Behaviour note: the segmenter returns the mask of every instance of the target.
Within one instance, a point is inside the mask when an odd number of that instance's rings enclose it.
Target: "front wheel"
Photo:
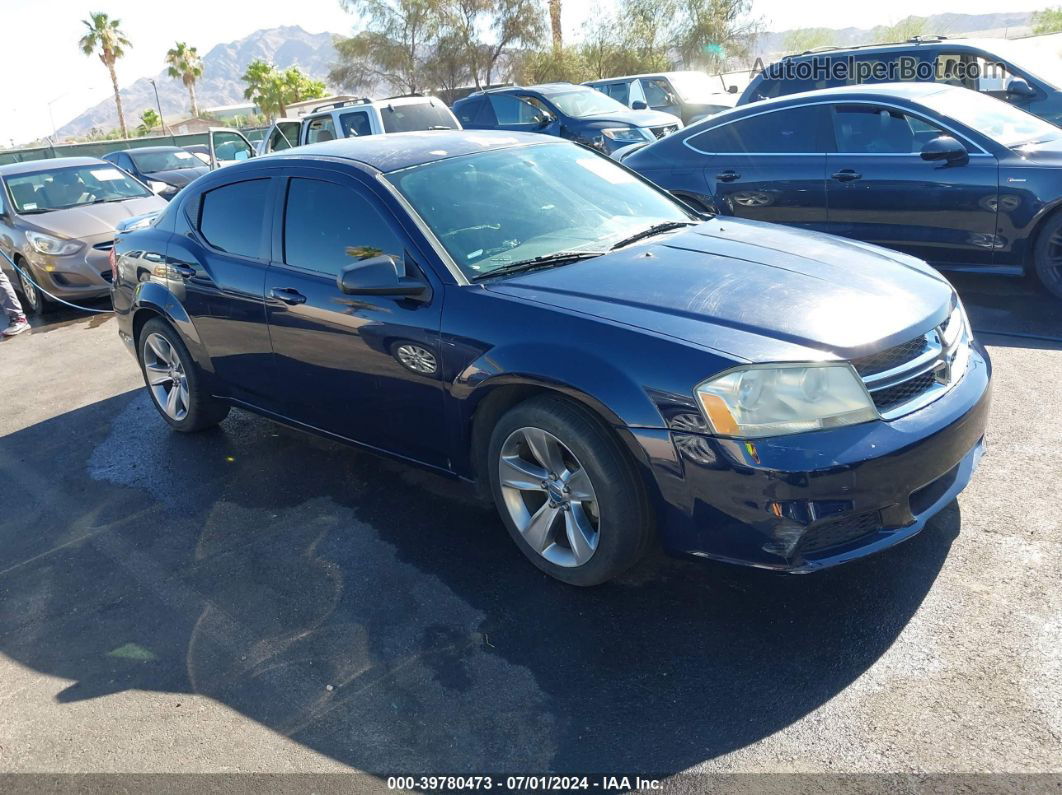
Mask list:
[[[18,262],[19,270],[17,271],[19,291],[25,315],[38,316],[44,313],[49,307],[43,294],[21,270],[28,270],[28,264],[23,260]]]
[[[557,579],[573,585],[588,586],[609,581],[636,563],[646,552],[654,526],[644,486],[618,439],[586,409],[562,397],[544,396],[521,403],[502,417],[491,434],[488,459],[491,488],[496,506],[514,542],[535,566]]]
[[[138,357],[148,390],[157,409],[165,421],[176,430],[183,432],[193,432],[217,425],[228,415],[229,405],[213,397],[203,387],[198,368],[180,337],[169,324],[157,317],[146,323],[140,333],[138,344]]]
[[[1062,213],[1055,215],[1048,220],[1038,236],[1034,252],[1035,265],[1037,274],[1044,287],[1056,297],[1062,299]]]

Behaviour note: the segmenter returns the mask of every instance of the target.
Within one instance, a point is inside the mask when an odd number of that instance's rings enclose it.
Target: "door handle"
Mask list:
[[[717,180],[724,182],[732,182],[740,179],[741,175],[733,170],[727,170],[716,175]]]
[[[297,291],[291,288],[272,288],[270,292],[271,297],[284,303],[290,305],[296,305],[306,303],[306,297]]]
[[[831,175],[833,179],[842,182],[847,182],[857,180],[862,178],[862,175],[852,169],[843,169]]]
[[[172,271],[185,280],[192,278],[196,273],[195,269],[185,263],[175,262],[171,262],[168,267]]]

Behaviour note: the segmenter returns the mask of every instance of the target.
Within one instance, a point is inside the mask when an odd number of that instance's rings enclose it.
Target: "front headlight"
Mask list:
[[[961,300],[956,295],[956,304],[943,328],[942,335],[942,341],[949,364],[952,383],[958,380],[965,374],[969,362],[972,333],[968,318]]]
[[[863,384],[849,363],[823,363],[754,365],[737,368],[700,384],[696,389],[696,394],[706,419],[714,433],[721,436],[756,438],[799,433],[861,423],[879,419],[879,415]]]
[[[79,241],[65,240],[35,231],[26,231],[26,238],[34,249],[41,254],[56,256],[66,256],[77,252],[83,246]]]
[[[168,183],[152,180],[148,180],[148,186],[155,194],[162,194],[162,193],[176,190],[176,188]]]
[[[641,128],[633,127],[616,128],[602,129],[602,134],[612,140],[619,142],[632,143],[645,141],[654,139],[651,133]]]

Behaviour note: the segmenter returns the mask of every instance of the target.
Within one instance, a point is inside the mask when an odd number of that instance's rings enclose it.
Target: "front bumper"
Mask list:
[[[74,254],[66,256],[54,256],[41,254],[34,250],[23,250],[24,257],[31,264],[31,274],[40,285],[55,296],[65,299],[94,298],[109,295],[111,274],[109,260],[109,250],[114,241],[105,236],[82,241],[85,247]]]
[[[966,486],[985,449],[984,437],[990,401],[990,363],[984,349],[975,344],[966,376],[940,399],[902,418],[825,431],[751,441],[733,440],[671,430],[632,430],[649,459],[659,494],[662,542],[669,551],[775,570],[803,573],[826,568],[880,551],[915,535]]]

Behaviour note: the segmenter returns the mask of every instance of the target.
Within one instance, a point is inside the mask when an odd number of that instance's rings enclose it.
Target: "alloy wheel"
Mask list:
[[[143,350],[143,363],[148,386],[157,404],[170,419],[179,422],[187,416],[190,403],[188,382],[184,364],[175,348],[162,334],[152,333],[146,339]]]
[[[41,295],[33,284],[23,273],[19,272],[19,279],[22,290],[23,296],[26,300],[30,310],[34,313],[38,311],[40,307]]]
[[[1049,239],[1047,254],[1047,264],[1051,269],[1056,280],[1062,282],[1062,228],[1059,228]]]
[[[525,427],[513,431],[502,445],[497,466],[504,503],[515,526],[527,544],[546,560],[563,567],[577,567],[586,564],[597,549],[600,533],[600,513],[595,492],[588,473],[569,448],[554,435],[539,428]]]

